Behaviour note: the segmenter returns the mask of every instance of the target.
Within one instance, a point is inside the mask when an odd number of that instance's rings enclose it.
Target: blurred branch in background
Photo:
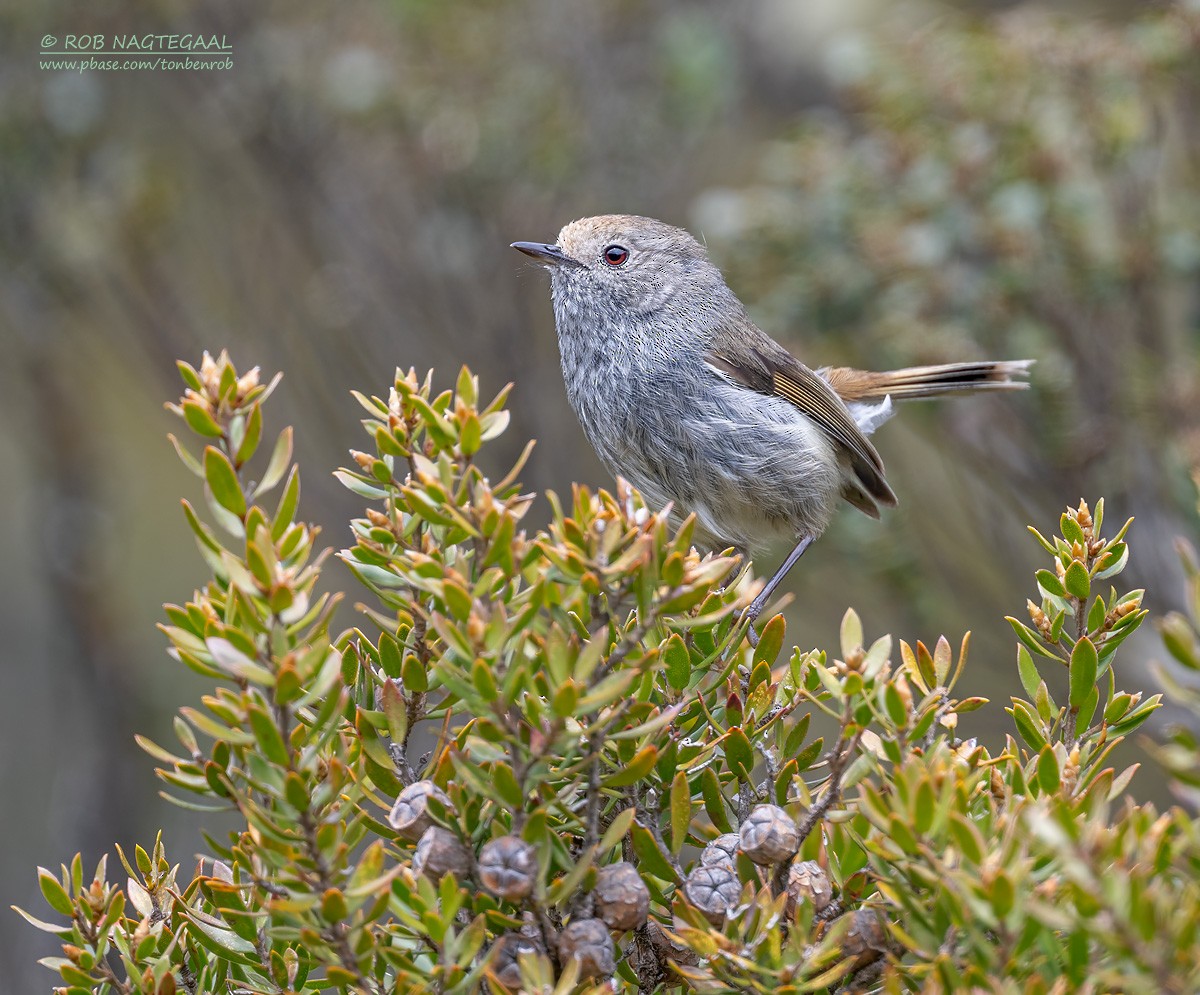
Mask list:
[[[972,402],[883,433],[881,444],[902,505],[882,526],[845,517],[797,580],[801,642],[830,642],[848,601],[870,606],[877,624],[902,633],[925,621],[947,632],[1002,614],[1003,594],[1033,563],[994,539],[1014,523],[1045,518],[1078,493],[1107,492],[1114,516],[1138,515],[1141,541],[1135,579],[1179,577],[1169,541],[1192,511],[1184,470],[1197,461],[1197,234],[1197,15],[1170,5],[1125,24],[1123,6],[1105,24],[1023,8],[989,19],[921,5],[831,4],[675,2],[340,5],[336,21],[316,3],[247,5],[220,1],[184,16],[134,2],[91,10],[12,8],[3,14],[9,69],[0,82],[3,367],[0,371],[0,454],[15,471],[0,479],[0,625],[16,693],[5,702],[2,787],[22,791],[24,831],[10,826],[0,886],[25,905],[29,866],[81,848],[90,860],[126,832],[163,821],[156,801],[121,797],[133,727],[164,730],[181,694],[152,625],[163,601],[178,600],[201,578],[201,564],[162,558],[185,533],[172,496],[184,487],[153,418],[180,356],[228,343],[246,363],[289,370],[280,418],[298,423],[302,462],[334,468],[353,429],[345,391],[399,365],[455,371],[466,361],[493,382],[515,381],[512,439],[540,438],[525,478],[534,490],[605,481],[566,408],[540,275],[509,258],[513,238],[548,239],[571,218],[620,209],[693,224],[763,327],[811,360],[879,366],[993,355],[1039,356],[1033,402],[1018,407]],[[230,73],[49,73],[36,68],[43,32],[221,31],[236,49]],[[330,476],[311,473],[305,501],[334,541],[351,508]],[[0,973],[16,979],[29,962],[27,939],[0,925]],[[978,655],[1009,654],[1009,635],[998,625],[976,634]],[[1146,596],[1169,601],[1179,584],[1165,583]],[[516,458],[498,445],[496,467]]]

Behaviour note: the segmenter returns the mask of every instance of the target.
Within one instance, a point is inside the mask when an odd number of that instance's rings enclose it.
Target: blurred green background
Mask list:
[[[807,362],[888,366],[986,357],[1038,359],[1031,393],[910,407],[877,437],[901,506],[878,524],[848,509],[791,577],[790,637],[804,645],[831,645],[847,603],[861,612],[868,632],[928,641],[975,630],[964,694],[987,694],[990,737],[1000,743],[1016,672],[1007,614],[1022,615],[1039,555],[1023,524],[1051,529],[1064,504],[1105,494],[1109,524],[1136,514],[1130,572],[1155,612],[1175,606],[1182,592],[1172,539],[1197,530],[1189,471],[1200,462],[1200,5],[1059,5],[683,0],[338,3],[98,1],[6,6],[0,89],[0,336],[0,635],[6,692],[0,700],[0,897],[42,914],[33,867],[151,840],[160,825],[177,855],[201,844],[189,819],[156,797],[151,761],[132,744],[135,731],[167,739],[173,712],[203,689],[166,656],[155,626],[164,601],[184,601],[205,576],[177,503],[197,490],[163,437],[176,426],[161,404],[180,392],[173,361],[228,347],[238,365],[287,374],[267,413],[296,426],[306,512],[340,546],[358,502],[329,475],[361,441],[350,388],[384,392],[395,366],[435,367],[446,386],[466,362],[494,389],[513,379],[513,427],[489,458],[500,468],[534,435],[526,485],[567,491],[573,480],[608,486],[564,400],[545,275],[506,247],[513,239],[550,240],[567,220],[599,212],[649,213],[701,234],[758,322]],[[38,68],[44,34],[224,33],[234,48],[234,69],[209,72],[66,72]],[[50,977],[32,963],[52,947],[7,912],[0,916],[0,989],[38,991]],[[1137,662],[1159,654],[1152,632],[1127,654],[1130,687],[1145,683]],[[350,580],[334,561],[325,581],[340,588]]]

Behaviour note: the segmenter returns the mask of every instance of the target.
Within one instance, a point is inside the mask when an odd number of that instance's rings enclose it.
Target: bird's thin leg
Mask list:
[[[776,572],[766,583],[762,590],[755,598],[747,609],[745,614],[751,624],[748,635],[752,645],[756,645],[758,637],[753,625],[766,606],[774,591],[811,544],[814,537],[806,534],[800,538],[796,545]]]

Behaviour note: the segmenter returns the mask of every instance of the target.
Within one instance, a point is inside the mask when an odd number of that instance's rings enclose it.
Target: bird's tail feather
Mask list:
[[[951,363],[942,365],[913,367],[889,372],[870,372],[844,368],[833,368],[820,371],[845,401],[867,400],[889,396],[897,400],[933,397],[952,392],[963,392],[1024,389],[1028,387],[1026,379],[1032,360]]]

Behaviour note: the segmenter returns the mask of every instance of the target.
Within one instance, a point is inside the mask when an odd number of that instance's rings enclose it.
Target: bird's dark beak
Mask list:
[[[542,243],[518,241],[511,243],[511,247],[533,258],[543,264],[551,267],[564,265],[573,267],[581,265],[578,261],[564,254],[562,250],[556,245]]]

